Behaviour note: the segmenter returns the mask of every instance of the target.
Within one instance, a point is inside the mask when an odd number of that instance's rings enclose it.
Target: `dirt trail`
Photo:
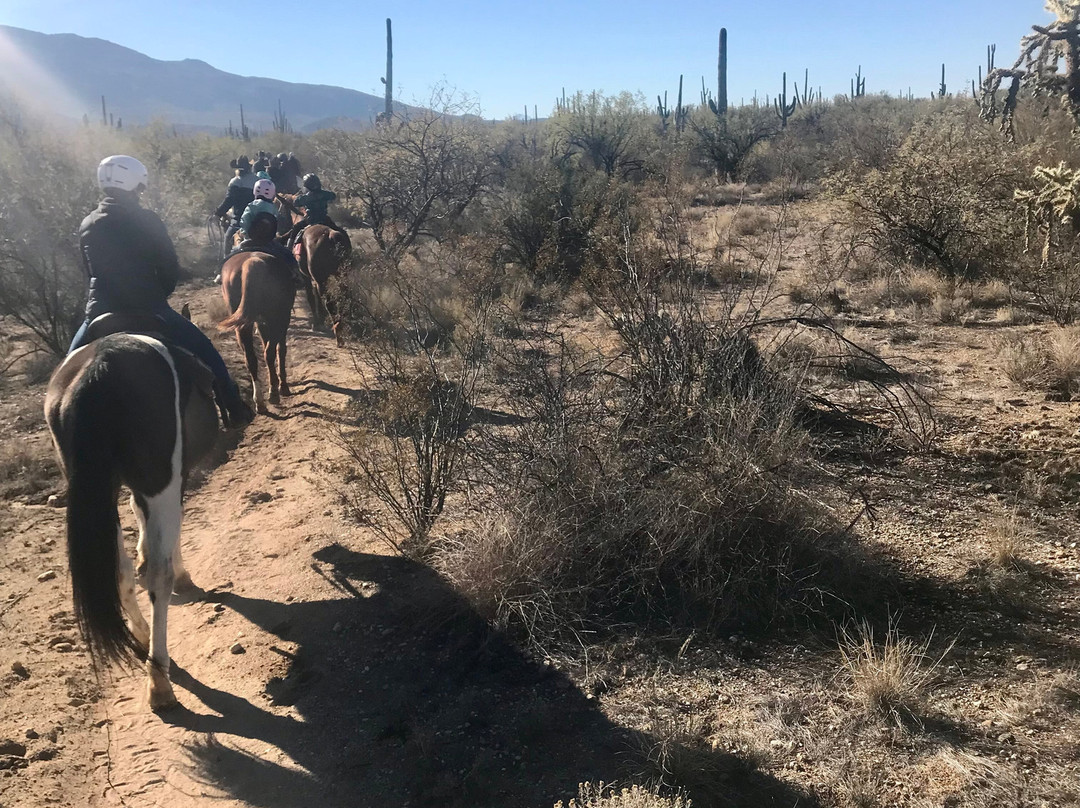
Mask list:
[[[169,806],[454,805],[548,805],[583,780],[609,778],[621,768],[616,754],[636,740],[614,725],[560,673],[529,661],[496,637],[428,568],[388,554],[367,533],[346,521],[315,461],[334,455],[326,430],[362,384],[347,352],[336,349],[331,338],[313,332],[299,305],[289,340],[289,366],[294,395],[268,416],[257,418],[187,500],[183,537],[184,559],[201,594],[175,600],[169,614],[169,644],[179,708],[157,717],[147,709],[143,676],[114,670],[96,683],[71,620],[61,512],[42,506],[20,506],[2,518],[7,550],[0,592],[0,629],[13,636],[2,661],[0,688],[9,706],[0,712],[0,738],[16,739],[44,758],[0,778],[0,806],[85,805]],[[194,318],[206,328],[216,288],[188,291]],[[240,380],[236,345],[220,346]],[[56,569],[57,579],[38,584],[34,577],[44,568]],[[17,662],[29,671],[25,677],[10,667]]]

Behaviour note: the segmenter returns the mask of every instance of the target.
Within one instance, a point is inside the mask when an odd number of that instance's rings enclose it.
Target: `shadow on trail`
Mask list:
[[[284,603],[226,593],[207,593],[207,600],[220,602],[271,633],[298,646],[295,653],[273,649],[290,660],[288,674],[266,683],[265,696],[272,704],[293,706],[297,717],[277,715],[235,695],[213,688],[175,667],[172,680],[221,716],[201,714],[182,708],[163,716],[169,722],[209,735],[187,749],[197,777],[239,800],[257,806],[471,806],[547,805],[573,795],[579,781],[630,781],[643,766],[627,750],[653,748],[658,739],[614,725],[564,674],[529,659],[486,625],[431,569],[406,559],[357,553],[335,544],[316,551],[313,565],[343,595],[339,599],[302,603]],[[695,801],[695,805],[814,806],[813,798],[725,753],[709,752],[708,766],[723,782],[724,802]],[[229,733],[278,746],[295,766],[258,758],[215,741],[212,733]]]

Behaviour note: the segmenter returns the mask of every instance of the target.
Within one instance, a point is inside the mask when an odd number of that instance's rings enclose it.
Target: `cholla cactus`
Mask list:
[[[1044,264],[1049,261],[1051,252],[1059,234],[1059,228],[1063,228],[1074,236],[1080,232],[1080,171],[1068,167],[1062,162],[1056,167],[1038,166],[1033,173],[1037,186],[1036,190],[1017,190],[1014,197],[1025,211],[1025,248],[1030,250],[1032,233],[1038,233],[1042,238],[1042,256]]]
[[[1011,138],[1011,122],[1021,85],[1031,90],[1032,94],[1058,97],[1074,119],[1074,127],[1080,129],[1080,0],[1047,0],[1046,10],[1055,15],[1056,21],[1047,26],[1032,25],[1033,31],[1021,40],[1021,54],[1012,67],[991,70],[983,83],[988,94],[997,94],[1003,80],[1009,79],[1009,89],[1000,109],[1002,130]],[[984,110],[984,117],[991,123],[999,112],[996,104]],[[1063,60],[1064,72],[1058,72]]]

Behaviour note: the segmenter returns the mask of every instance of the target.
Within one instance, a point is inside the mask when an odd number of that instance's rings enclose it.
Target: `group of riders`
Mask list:
[[[84,346],[91,323],[102,315],[116,313],[155,316],[155,327],[166,340],[192,353],[213,372],[214,389],[226,428],[249,424],[255,415],[243,398],[215,346],[196,325],[170,307],[168,300],[178,281],[180,267],[176,250],[162,220],[138,202],[149,181],[147,169],[138,159],[125,155],[113,155],[102,160],[97,169],[97,181],[104,198],[83,221],[79,229],[80,254],[90,283],[84,321],[74,336],[69,353]],[[290,248],[308,224],[325,224],[337,230],[326,210],[336,195],[322,188],[319,178],[311,172],[300,179],[300,163],[290,154],[267,155],[261,152],[254,163],[244,154],[229,164],[235,170],[224,201],[213,214],[218,217],[228,216],[225,258],[237,251],[265,251],[282,259],[299,278],[297,263]],[[292,227],[280,222],[281,211],[272,205],[276,199],[287,210],[305,213]],[[240,232],[242,241],[232,250],[233,236]]]
[[[226,226],[224,241],[226,258],[236,251],[265,250],[283,259],[295,269],[296,262],[289,248],[304,228],[311,224],[324,224],[336,230],[327,208],[337,198],[334,193],[324,189],[317,174],[309,173],[300,178],[300,164],[294,155],[282,153],[273,157],[260,151],[254,163],[244,154],[229,163],[235,174],[229,182],[225,198],[213,213]],[[256,222],[263,217],[274,219],[272,233],[282,232],[277,238],[254,240]],[[304,210],[304,216],[294,224],[290,223],[289,211]],[[234,246],[234,240],[239,232],[240,244]]]

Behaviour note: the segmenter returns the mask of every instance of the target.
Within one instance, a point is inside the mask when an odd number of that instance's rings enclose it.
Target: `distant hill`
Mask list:
[[[248,127],[258,131],[270,131],[279,101],[294,131],[308,132],[323,128],[361,129],[370,126],[385,104],[381,97],[340,87],[293,83],[265,78],[239,76],[221,71],[200,60],[161,61],[107,41],[70,34],[51,35],[0,25],[0,45],[5,37],[14,47],[14,54],[0,53],[0,86],[34,87],[39,69],[63,86],[70,98],[49,98],[54,113],[80,120],[84,114],[95,121],[101,118],[101,95],[105,96],[109,112],[123,119],[124,125],[143,124],[162,117],[184,129],[226,130],[230,122],[239,129],[241,103]]]

